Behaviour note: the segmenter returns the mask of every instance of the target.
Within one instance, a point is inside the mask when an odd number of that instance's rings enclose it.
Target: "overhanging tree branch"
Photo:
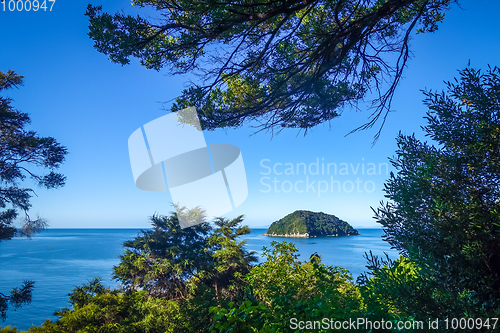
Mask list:
[[[109,55],[111,61],[123,64],[129,63],[130,56],[138,58],[144,66],[158,70],[166,66],[174,73],[194,73],[199,75],[200,83],[192,83],[170,108],[173,112],[191,105],[197,108],[204,129],[239,126],[246,122],[256,121],[259,129],[290,128],[308,129],[337,117],[347,108],[357,106],[373,88],[379,95],[373,99],[374,111],[366,124],[357,127],[354,131],[371,127],[382,117],[384,125],[396,87],[400,81],[409,56],[409,43],[413,31],[423,32],[436,30],[452,0],[351,0],[220,1],[183,0],[179,1],[154,1],[142,0],[137,2],[140,6],[154,6],[162,16],[157,22],[118,14],[112,15],[102,12],[101,7],[89,6],[86,14],[89,18],[90,35],[99,51]],[[391,55],[397,55],[395,64],[389,61]]]

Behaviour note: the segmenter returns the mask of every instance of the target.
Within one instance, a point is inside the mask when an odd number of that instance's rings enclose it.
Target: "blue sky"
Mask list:
[[[87,35],[88,23],[84,14],[88,0],[56,0],[52,12],[5,12],[0,9],[0,71],[12,69],[25,77],[24,87],[4,93],[14,99],[13,106],[31,115],[33,129],[43,135],[52,136],[69,149],[69,155],[61,170],[67,177],[67,186],[58,190],[37,190],[38,197],[33,198],[32,214],[40,214],[55,228],[149,228],[148,217],[155,213],[166,214],[173,210],[169,192],[144,192],[135,187],[129,160],[127,142],[131,133],[144,124],[165,114],[161,103],[175,98],[187,81],[187,77],[172,77],[163,72],[143,69],[135,60],[127,67],[110,63],[106,56],[97,52]],[[420,128],[424,123],[425,108],[421,89],[443,90],[445,80],[452,80],[471,60],[471,66],[477,68],[497,65],[500,52],[500,26],[497,22],[500,4],[497,0],[463,0],[460,8],[454,4],[437,32],[418,35],[411,42],[413,54],[394,99],[391,113],[376,145],[371,147],[372,139],[378,128],[344,136],[352,129],[366,122],[371,111],[358,112],[345,110],[342,116],[327,124],[316,127],[305,136],[294,130],[287,130],[273,136],[264,132],[253,135],[254,129],[248,127],[204,133],[207,143],[231,143],[241,149],[247,175],[249,192],[247,201],[225,216],[232,217],[243,214],[251,227],[265,226],[298,208],[335,214],[357,227],[377,227],[370,207],[376,208],[384,198],[381,190],[387,174],[385,165],[396,150],[395,138],[399,130],[406,134],[416,133],[419,138],[424,137]],[[134,11],[127,1],[91,2],[112,13],[122,10],[128,13]],[[285,171],[297,173],[297,163],[301,174],[285,175]],[[318,186],[326,187],[326,193],[318,193]],[[319,176],[314,171],[319,160]],[[303,165],[311,169],[304,174]],[[305,185],[308,180],[310,185],[308,193]],[[288,192],[290,185],[298,188]],[[322,162],[325,167],[325,172],[321,174]],[[329,163],[330,174],[325,173]]]

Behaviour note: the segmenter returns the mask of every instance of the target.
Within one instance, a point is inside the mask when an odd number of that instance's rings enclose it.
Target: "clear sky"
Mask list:
[[[9,12],[0,7],[0,71],[12,69],[25,77],[24,86],[17,90],[9,90],[4,94],[14,99],[13,106],[31,115],[31,128],[43,135],[52,136],[69,149],[69,156],[60,171],[67,176],[67,186],[58,190],[37,190],[38,197],[33,198],[32,215],[37,213],[49,220],[50,228],[149,228],[148,217],[155,213],[166,214],[173,210],[169,192],[146,192],[135,187],[129,160],[127,142],[131,133],[144,124],[165,114],[161,102],[170,100],[179,94],[188,78],[167,76],[164,72],[143,69],[136,60],[124,67],[109,62],[106,56],[97,52],[87,34],[86,6],[89,0],[56,0],[52,12]],[[246,202],[225,216],[233,217],[244,213],[248,225],[255,227],[264,226],[298,209],[317,211],[333,214],[357,227],[377,227],[370,207],[376,208],[383,199],[382,185],[391,168],[387,158],[394,155],[396,148],[395,138],[399,130],[406,134],[416,133],[419,138],[424,137],[420,128],[424,123],[425,108],[421,89],[443,90],[445,80],[452,80],[471,60],[471,66],[477,68],[499,65],[500,43],[500,27],[497,16],[500,11],[500,2],[496,0],[463,0],[460,7],[454,4],[437,32],[418,35],[411,42],[413,56],[397,90],[390,114],[377,144],[372,148],[372,139],[378,128],[344,136],[351,130],[367,121],[370,111],[357,112],[345,110],[342,116],[327,124],[316,127],[305,136],[292,129],[273,136],[265,132],[251,135],[255,131],[248,126],[239,129],[221,130],[205,133],[207,143],[230,143],[241,148],[247,176],[249,193]],[[129,14],[135,11],[126,0],[91,2],[103,5],[103,10],[112,13],[122,10]],[[318,194],[318,185],[324,193]],[[304,175],[304,164],[308,169]]]

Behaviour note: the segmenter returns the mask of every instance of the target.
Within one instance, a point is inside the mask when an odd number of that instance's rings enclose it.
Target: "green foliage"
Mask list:
[[[293,244],[272,242],[272,248],[264,248],[265,262],[252,267],[255,257],[238,238],[249,233],[249,228],[241,226],[243,216],[230,220],[221,218],[214,220],[215,228],[207,223],[181,230],[176,216],[152,216],[153,230],[145,231],[134,240],[124,243],[127,249],[115,271],[115,276],[123,285],[123,290],[108,290],[97,279],[73,290],[69,297],[73,309],[58,310],[59,321],[47,321],[40,327],[31,328],[28,332],[49,333],[76,332],[263,332],[290,332],[292,320],[322,323],[323,318],[335,321],[364,318],[370,321],[391,321],[394,327],[386,332],[414,332],[414,329],[397,329],[396,322],[425,322],[422,332],[456,332],[445,329],[443,320],[447,318],[498,318],[500,314],[500,222],[498,213],[500,192],[500,68],[490,68],[484,73],[471,69],[462,70],[460,79],[448,84],[448,91],[441,93],[426,92],[425,102],[428,107],[426,133],[438,146],[425,143],[412,136],[399,135],[397,156],[391,160],[396,170],[385,185],[386,196],[390,201],[375,211],[378,222],[383,225],[387,241],[403,255],[394,261],[367,254],[369,273],[362,274],[354,284],[351,275],[340,267],[325,266],[316,253],[302,263]],[[268,232],[285,233],[332,233],[332,223],[338,232],[353,233],[348,224],[326,214],[297,211],[272,225]],[[440,319],[439,329],[429,328],[428,319]],[[488,327],[482,327],[470,331],[488,331]],[[318,332],[335,331],[321,327]],[[22,289],[13,293],[22,298]],[[375,331],[363,327],[362,332]],[[6,327],[5,332],[17,332]],[[403,14],[401,20],[409,19]]]
[[[427,322],[429,318],[439,318],[444,312],[434,298],[435,286],[434,282],[421,274],[421,269],[413,262],[407,258],[401,256],[397,260],[393,261],[388,258],[385,260],[381,260],[370,253],[367,257],[369,264],[370,273],[364,273],[358,278],[358,282],[365,306],[365,313],[366,317],[373,321],[383,318],[388,321],[392,321],[395,329],[398,321],[408,321],[415,320]],[[400,332],[396,328],[393,332]],[[418,312],[414,311],[418,308]]]
[[[212,316],[207,310],[214,306],[221,306],[226,307],[230,302],[241,303],[244,297],[245,281],[241,278],[250,272],[250,263],[257,261],[253,252],[249,252],[244,248],[245,242],[236,238],[250,233],[250,228],[241,225],[244,216],[240,216],[231,220],[220,218],[214,220],[215,227],[207,239],[207,249],[210,254],[210,261],[205,271],[200,270],[189,280],[190,294],[183,302],[182,306],[186,322],[182,329],[188,332],[206,332]]]
[[[45,227],[46,222],[42,219],[31,220],[27,212],[31,206],[29,200],[34,193],[33,189],[20,187],[20,183],[28,176],[32,179],[41,187],[51,189],[63,186],[66,178],[61,174],[54,172],[64,160],[67,150],[51,137],[41,137],[35,132],[24,128],[31,122],[28,115],[17,110],[11,105],[12,99],[0,96],[0,209],[10,208],[0,212],[0,241],[10,239],[15,235],[25,235],[29,236]],[[5,73],[0,71],[0,92],[7,89],[21,85],[23,77],[18,75],[14,71],[10,70]],[[23,210],[26,220],[24,225],[19,231],[12,225],[17,216],[17,209]],[[38,174],[32,169],[49,169],[49,173],[42,175]]]
[[[243,221],[243,216],[239,216],[231,220],[220,218],[215,219],[214,223],[216,227],[213,233],[208,239],[208,245],[214,248],[212,255],[213,263],[206,275],[202,280],[206,278],[205,284],[212,286],[215,290],[217,294],[229,300],[239,296],[243,293],[244,284],[241,278],[250,272],[251,263],[256,262],[257,258],[254,252],[248,252],[245,248],[246,241],[236,239],[239,237],[250,233],[252,231],[246,226],[239,226]]]
[[[181,229],[176,214],[167,217],[157,216],[152,216],[153,230],[142,231],[142,235],[131,241],[125,242],[126,251],[121,257],[121,263],[114,268],[115,276],[123,285],[126,290],[147,290],[150,295],[165,297],[169,299],[183,299],[195,291],[200,284],[212,287],[217,294],[228,296],[232,293],[227,288],[234,288],[235,275],[245,275],[250,270],[250,263],[256,261],[255,256],[244,249],[245,241],[237,241],[237,237],[250,233],[250,228],[240,226],[243,220],[242,216],[229,220],[220,218],[213,221],[218,228],[214,229],[207,222],[192,227]]]
[[[6,295],[0,292],[0,317],[4,322],[6,318],[6,313],[8,309],[9,305],[17,309],[24,305],[31,303],[32,297],[32,293],[34,286],[34,281],[24,281],[21,288],[13,288],[10,293],[11,294]]]
[[[272,242],[272,249],[264,248],[265,262],[252,268],[249,274],[245,278],[252,293],[246,301],[239,306],[230,303],[229,309],[214,307],[210,309],[214,314],[214,323],[211,328],[212,332],[246,331],[251,332],[286,332],[290,326],[291,317],[300,320],[321,320],[325,318],[344,320],[361,316],[362,302],[358,288],[352,282],[352,278],[347,271],[339,267],[326,266],[322,264],[319,256],[313,255],[307,262],[300,262],[296,254],[297,250],[293,244],[284,242],[280,243]]]
[[[149,294],[174,299],[186,297],[186,282],[198,272],[206,270],[210,262],[210,253],[207,248],[207,238],[211,229],[209,223],[204,223],[188,228],[181,229],[176,214],[167,217],[154,215],[151,219],[153,230],[143,230],[142,235],[131,241],[125,242],[126,251],[121,257],[120,264],[114,268],[114,277],[120,281],[126,290],[147,290]]]
[[[213,320],[214,322],[210,328],[210,332],[214,333],[233,332],[250,332],[269,333],[280,332],[281,328],[275,326],[284,326],[282,325],[270,325],[273,321],[272,314],[264,303],[256,303],[246,299],[239,307],[235,307],[234,303],[229,303],[229,309],[217,307],[210,308],[210,313],[213,313]]]
[[[40,327],[30,328],[28,332],[33,333],[85,332],[114,332],[133,333],[174,332],[174,327],[180,325],[181,316],[177,302],[158,298],[147,297],[147,291],[133,292],[122,292],[118,290],[111,291],[103,286],[97,278],[85,285],[74,289],[70,295],[70,301],[73,306],[73,310],[65,309],[54,313],[61,318],[55,322],[48,320]]]
[[[308,211],[300,211],[300,210],[292,213],[277,221],[272,223],[266,234],[271,235],[284,235],[299,234],[303,235],[308,233],[310,237],[326,236],[331,235],[341,236],[350,235],[358,235],[358,231],[354,229],[346,222],[333,215],[326,214],[321,212],[317,213]]]
[[[495,67],[484,72],[468,68],[460,72],[460,79],[448,83],[447,93],[426,92],[425,104],[430,108],[427,114],[428,125],[423,128],[428,136],[437,143],[437,147],[420,141],[413,136],[399,135],[397,157],[391,161],[397,171],[396,175],[392,174],[385,187],[386,196],[390,201],[376,211],[376,219],[383,225],[388,242],[416,264],[427,279],[435,281],[437,288],[435,292],[441,295],[443,306],[438,312],[444,315],[479,317],[498,315],[500,303],[500,217],[499,213],[500,181],[500,119],[499,115],[500,81],[499,69]]]
[[[21,184],[28,176],[41,187],[49,189],[60,187],[64,185],[65,177],[55,171],[64,160],[67,150],[51,137],[41,137],[35,132],[24,128],[30,124],[30,119],[28,115],[17,110],[11,105],[12,100],[7,97],[0,96],[0,242],[8,240],[15,236],[30,236],[46,227],[46,222],[43,218],[31,219],[28,212],[31,206],[30,199],[35,192],[32,188],[22,187]],[[31,302],[31,297],[34,281],[24,281],[21,288],[15,288],[8,294],[0,293],[0,318],[5,321],[7,309],[10,305],[16,308]],[[23,77],[18,75],[11,69],[5,73],[0,71],[0,93],[4,90],[22,85]],[[24,213],[25,221],[21,228],[17,229],[14,224],[18,216],[18,209]],[[49,173],[43,174],[36,173],[43,169],[48,169]]]
[[[415,329],[399,330],[396,326],[398,322],[413,322],[413,324],[424,323],[422,328],[417,331],[430,333],[436,332],[436,328],[428,326],[429,321],[438,320],[440,332],[457,332],[449,324],[446,330],[445,318],[486,318],[490,316],[496,317],[498,313],[489,312],[471,299],[470,291],[462,291],[458,293],[454,290],[445,288],[435,278],[432,271],[427,271],[408,258],[401,256],[395,261],[389,259],[381,260],[370,252],[368,259],[370,272],[361,275],[357,280],[365,306],[365,317],[373,321],[383,318],[393,322],[393,329],[387,332],[414,332]],[[490,328],[484,327],[475,327],[469,332],[488,332]]]
[[[299,0],[279,1],[158,0],[137,0],[132,5],[139,7],[151,7],[161,15],[159,19],[127,16],[121,13],[111,15],[102,11],[102,7],[89,5],[86,14],[89,19],[89,33],[97,50],[109,56],[110,61],[124,65],[129,63],[131,57],[138,58],[143,66],[158,70],[168,66],[172,73],[194,73],[200,75],[202,84],[193,84],[185,90],[172,107],[172,112],[195,105],[201,118],[203,128],[237,127],[247,120],[260,120],[264,128],[283,127],[306,129],[339,116],[344,108],[356,104],[375,86],[380,93],[373,103],[378,108],[368,126],[372,125],[385,109],[389,109],[395,88],[399,81],[409,53],[409,38],[416,28],[418,32],[435,31],[449,5],[454,0],[385,0],[350,1],[338,0],[308,1]],[[389,89],[384,94],[378,89],[384,82],[389,82]]]
[[[176,214],[169,216],[153,216],[151,220],[153,224],[153,230],[144,230],[136,239],[123,243],[128,248],[121,257],[121,262],[115,269],[115,277],[124,284],[122,290],[111,290],[103,286],[98,278],[83,286],[77,287],[68,296],[73,309],[64,309],[55,313],[60,319],[55,322],[47,321],[41,327],[31,328],[30,332],[44,333],[53,332],[152,332],[206,332],[211,319],[209,308],[216,305],[227,306],[232,301],[239,303],[243,301],[245,282],[242,277],[249,273],[252,262],[256,261],[255,255],[244,248],[245,242],[237,239],[250,232],[249,227],[241,226],[243,215],[231,220],[219,218],[214,221],[215,229],[208,223],[181,229]]]

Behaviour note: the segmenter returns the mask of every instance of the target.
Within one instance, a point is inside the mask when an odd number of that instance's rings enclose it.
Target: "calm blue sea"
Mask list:
[[[3,323],[0,320],[0,326],[12,325],[26,331],[31,325],[39,325],[47,319],[57,319],[53,315],[54,311],[69,306],[67,295],[75,286],[84,284],[96,276],[102,278],[105,284],[112,287],[118,284],[111,279],[113,266],[119,263],[119,256],[123,251],[123,242],[135,238],[141,230],[138,229],[49,229],[30,239],[18,238],[5,242],[0,242],[0,292],[8,292],[14,287],[20,286],[23,280],[34,280],[35,284],[32,303],[16,311],[9,309],[7,321]],[[365,270],[366,261],[363,257],[364,253],[370,250],[379,255],[386,251],[391,258],[396,258],[398,254],[380,239],[383,233],[381,229],[358,229],[361,235],[348,237],[300,238],[268,237],[263,235],[267,229],[253,229],[251,234],[244,237],[248,242],[247,248],[261,254],[263,246],[269,246],[272,240],[280,241],[284,240],[295,243],[299,251],[301,260],[307,260],[315,251],[321,255],[325,264],[345,267],[356,277]]]

